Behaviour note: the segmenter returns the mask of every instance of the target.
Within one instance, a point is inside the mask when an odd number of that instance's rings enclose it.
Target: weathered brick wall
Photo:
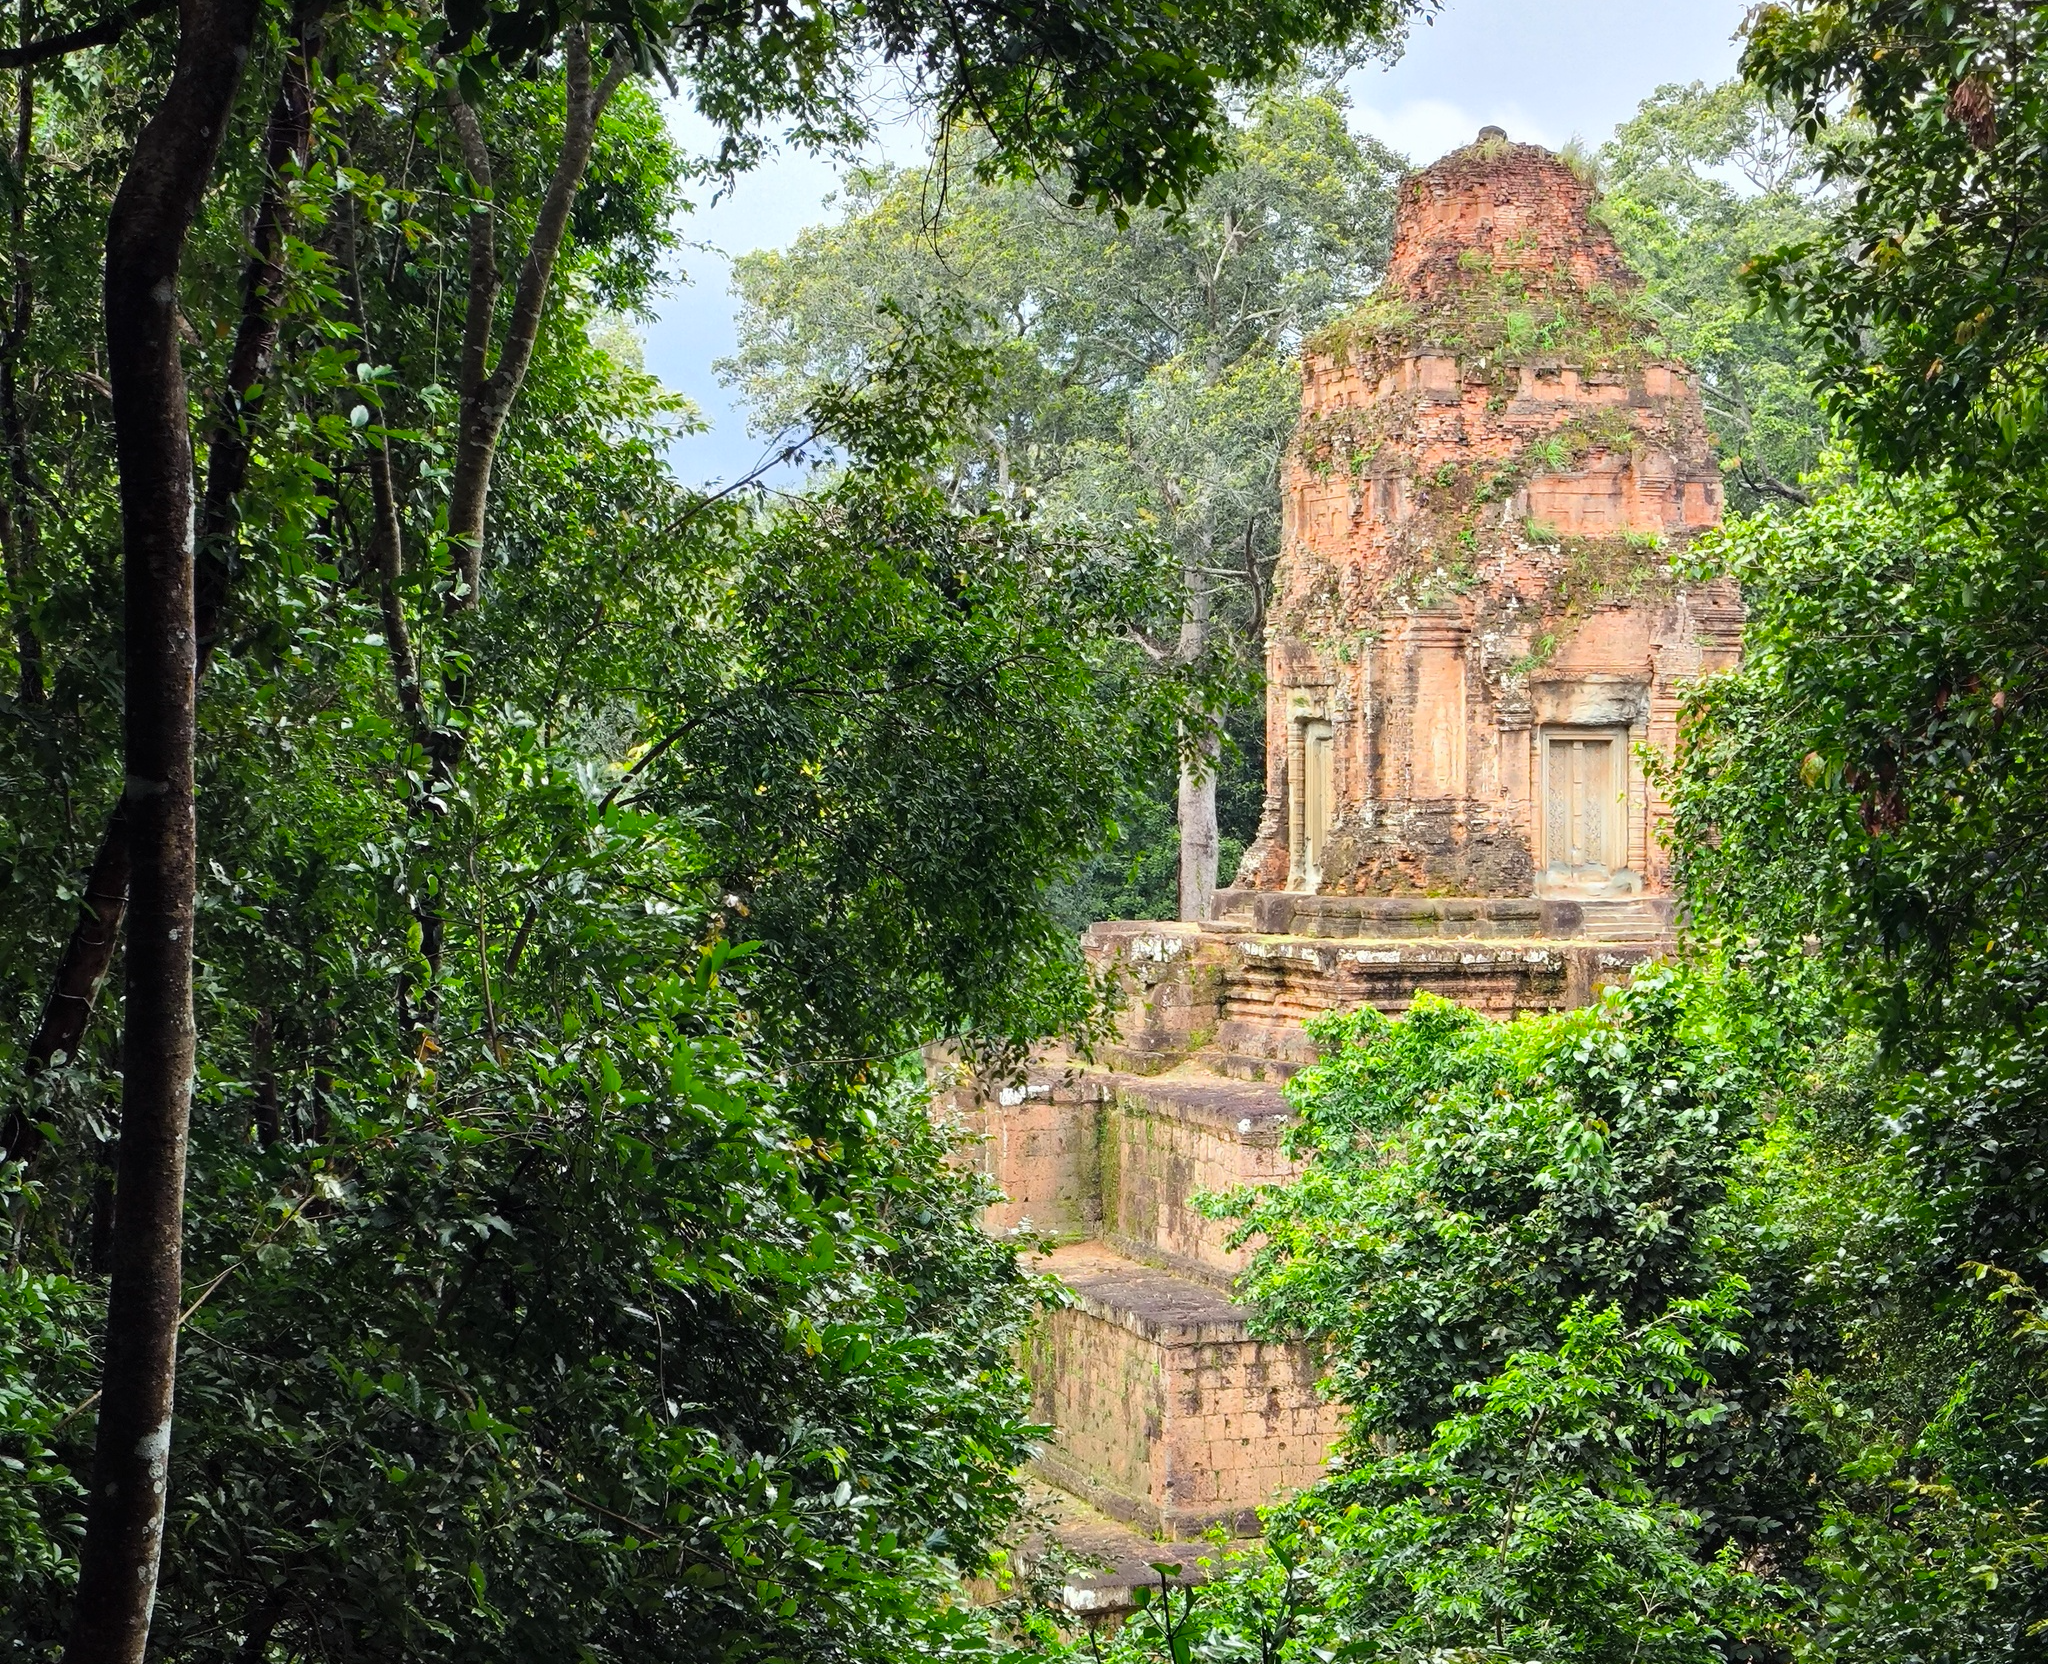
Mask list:
[[[1083,940],[1091,967],[1114,977],[1124,1004],[1119,1016],[1117,1044],[1099,1060],[1118,1070],[1143,1074],[1168,1067],[1214,1040],[1228,959],[1218,939],[1197,925],[1146,921],[1113,921],[1092,925]]]
[[[1076,1293],[1076,1308],[1044,1315],[1027,1347],[1026,1363],[1034,1388],[1034,1414],[1058,1431],[1036,1463],[1048,1478],[1109,1514],[1154,1535],[1188,1539],[1219,1523],[1240,1534],[1257,1531],[1256,1508],[1316,1481],[1340,1426],[1342,1412],[1317,1394],[1318,1363],[1307,1347],[1256,1342],[1220,1290],[1203,1296],[1175,1279],[1121,1270],[1077,1247],[1048,1261]]]
[[[1225,1286],[1250,1261],[1249,1249],[1228,1247],[1231,1223],[1205,1218],[1196,1205],[1198,1197],[1291,1180],[1301,1169],[1279,1146],[1290,1116],[1269,1096],[1227,1079],[1206,1078],[1151,1082],[1134,1078],[1118,1081],[1106,1110],[1102,1179],[1103,1235],[1139,1258]]]
[[[1322,336],[1305,357],[1302,424],[1286,475],[1283,547],[1268,624],[1268,798],[1261,830],[1236,880],[1247,887],[1380,894],[1527,896],[1543,884],[1541,731],[1546,727],[1609,730],[1635,744],[1670,745],[1681,681],[1734,661],[1743,614],[1733,584],[1690,585],[1675,573],[1672,554],[1721,516],[1721,485],[1697,391],[1684,367],[1666,359],[1628,299],[1635,284],[1605,231],[1587,217],[1592,189],[1541,148],[1485,141],[1449,156],[1405,184],[1389,277],[1359,316]],[[1335,818],[1318,876],[1303,870],[1299,734],[1308,722],[1330,724]],[[1640,891],[1660,893],[1669,879],[1656,832],[1664,811],[1632,754],[1625,763],[1626,825],[1616,856]]]
[[[1057,1064],[1034,1069],[1025,1081],[991,1087],[961,1073],[951,1060],[934,1055],[927,1064],[944,1084],[933,1094],[933,1112],[941,1121],[959,1126],[966,1140],[959,1159],[987,1175],[1003,1196],[983,1211],[983,1228],[1000,1234],[1023,1228],[1062,1241],[1093,1237],[1102,1230],[1102,1120],[1106,1089],[1100,1077],[1078,1073]]]
[[[1157,1533],[1164,1487],[1154,1465],[1165,1424],[1166,1383],[1162,1350],[1117,1324],[1090,1320],[1084,1314],[1053,1312],[1042,1315],[1027,1344],[1024,1363],[1033,1387],[1032,1416],[1056,1432],[1035,1463],[1055,1483],[1112,1516]]]

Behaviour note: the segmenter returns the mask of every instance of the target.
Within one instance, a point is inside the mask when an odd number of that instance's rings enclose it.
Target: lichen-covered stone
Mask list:
[[[1733,584],[1686,582],[1673,562],[1689,540],[1721,518],[1721,487],[1696,387],[1636,305],[1637,282],[1590,213],[1594,191],[1550,151],[1487,137],[1404,182],[1393,257],[1383,288],[1356,314],[1309,343],[1302,416],[1286,475],[1284,540],[1267,627],[1269,790],[1262,827],[1236,878],[1243,888],[1393,896],[1628,896],[1667,888],[1656,830],[1662,811],[1635,748],[1672,745],[1681,682],[1734,661],[1743,614]]]

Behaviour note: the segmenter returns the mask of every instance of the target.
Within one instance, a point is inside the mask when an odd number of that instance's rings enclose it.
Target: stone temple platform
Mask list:
[[[1057,1054],[1038,1059],[1025,1079],[987,1093],[960,1077],[940,1090],[936,1108],[971,1134],[969,1152],[1004,1194],[984,1218],[991,1232],[1026,1231],[1053,1244],[1036,1265],[1066,1282],[1074,1303],[1043,1318],[1025,1351],[1037,1417],[1057,1430],[1034,1464],[1038,1478],[1079,1503],[1071,1549],[1103,1569],[1074,1579],[1072,1594],[1091,1614],[1114,1613],[1167,1549],[1220,1526],[1233,1536],[1257,1533],[1259,1508],[1317,1480],[1340,1427],[1340,1409],[1319,1395],[1320,1360],[1308,1346],[1255,1339],[1231,1289],[1250,1256],[1194,1204],[1203,1193],[1288,1181],[1300,1171],[1281,1148],[1291,1117],[1281,1083],[1315,1057],[1300,1021],[1315,1012],[1370,1005],[1396,1014],[1423,988],[1500,1016],[1580,1005],[1669,946],[1669,915],[1653,904],[1385,901],[1223,891],[1217,924],[1126,922],[1095,925],[1083,940],[1093,968],[1114,979],[1124,1000],[1117,1039],[1088,1061]]]
[[[1201,1193],[1291,1181],[1284,1082],[1316,1057],[1303,1020],[1334,1009],[1404,1010],[1421,989],[1497,1017],[1582,1005],[1672,945],[1674,920],[1658,757],[1674,750],[1690,683],[1738,660],[1744,611],[1731,580],[1701,581],[1680,554],[1721,518],[1721,478],[1694,378],[1665,352],[1584,181],[1559,157],[1490,130],[1400,185],[1393,252],[1381,290],[1303,351],[1303,416],[1283,468],[1281,546],[1266,617],[1267,779],[1261,823],[1230,888],[1204,895],[1199,872],[1186,881],[1182,909],[1204,923],[1100,923],[1083,938],[1087,957],[1123,994],[1119,1034],[1088,1060],[1053,1055],[988,1094],[963,1081],[941,1091],[941,1108],[979,1135],[975,1156],[1004,1192],[987,1226],[1041,1234],[1074,1302],[1044,1319],[1027,1352],[1039,1417],[1057,1429],[1037,1468],[1087,1514],[1089,1552],[1111,1568],[1080,1593],[1101,1612],[1164,1540],[1257,1529],[1258,1508],[1317,1479],[1341,1422],[1310,1348],[1255,1339],[1231,1292],[1248,1256],[1195,1206]]]

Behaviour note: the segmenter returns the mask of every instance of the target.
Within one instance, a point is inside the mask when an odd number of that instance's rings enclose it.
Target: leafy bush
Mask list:
[[[1307,1337],[1327,1349],[1331,1390],[1351,1408],[1328,1478],[1267,1515],[1270,1555],[1234,1559],[1184,1620],[1209,1656],[1712,1661],[1795,1637],[1815,1574],[1805,1563],[1828,1516],[1819,1477],[1834,1470],[1812,1408],[1798,1388],[1842,1363],[1842,1327],[1827,1286],[1806,1275],[1836,1219],[1812,1201],[1812,1174],[1854,1165],[1824,1142],[1821,1109],[1867,1098],[1868,1051],[1832,1029],[1795,970],[1773,985],[1740,969],[1651,970],[1584,1010],[1498,1023],[1426,994],[1399,1020],[1363,1010],[1315,1021],[1323,1060],[1289,1084],[1307,1169],[1298,1182],[1207,1201],[1258,1245],[1244,1285],[1264,1334]],[[1156,1614],[1119,1642],[1129,1658],[1147,1657],[1167,1640]]]

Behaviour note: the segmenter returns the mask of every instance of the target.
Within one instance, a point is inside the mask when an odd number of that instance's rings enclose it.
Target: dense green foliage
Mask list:
[[[1515,1658],[1714,1658],[1714,1641],[1767,1624],[1775,1577],[1796,1573],[1816,1520],[1814,1436],[1786,1390],[1794,1376],[1834,1366],[1840,1338],[1814,1311],[1801,1273],[1814,1247],[1786,1185],[1787,1147],[1807,1147],[1796,1089],[1818,1057],[1731,979],[1649,975],[1590,1010],[1500,1025],[1425,995],[1400,1022],[1366,1012],[1322,1020],[1325,1061],[1290,1087],[1314,1161],[1301,1183],[1226,1201],[1262,1239],[1247,1285],[1267,1328],[1321,1339],[1350,1417],[1335,1476],[1280,1517],[1323,1589],[1311,1628],[1376,1656],[1414,1646],[1490,1645]]]
[[[2047,181],[2041,139],[2048,115],[2048,17],[2022,0],[1831,0],[1760,8],[1749,32],[1743,70],[1755,85],[1786,103],[1842,199],[1817,235],[1790,242],[1759,265],[1762,294],[1798,320],[1825,360],[1823,386],[1831,408],[1873,463],[1901,471],[1954,461],[1975,471],[2035,475],[2048,457],[2048,411],[2041,394],[2048,311],[2038,278],[2048,243],[2036,206]]]
[[[1312,1337],[1330,1353],[1335,1390],[1353,1409],[1329,1479],[1267,1516],[1268,1551],[1221,1562],[1224,1579],[1173,1622],[1219,1656],[1699,1661],[1758,1654],[1821,1659],[2014,1659],[2032,1656],[2048,1547],[2035,1520],[2034,1406],[2043,1387],[2038,1303],[2015,1279],[1981,1271],[1961,1278],[1897,1110],[1923,1087],[1886,1064],[1870,1033],[1843,1025],[1833,971],[1793,949],[1789,956],[1643,975],[1590,1010],[1499,1025],[1423,995],[1400,1021],[1360,1012],[1322,1021],[1323,1061],[1290,1085],[1310,1166],[1299,1183],[1214,1201],[1260,1243],[1246,1287],[1268,1332]],[[1158,1609],[1120,1638],[1129,1659],[1170,1651]]]
[[[190,1153],[182,1360],[155,1653],[167,1657],[890,1659],[988,1655],[992,1630],[960,1592],[1013,1522],[1031,1429],[1013,1356],[1042,1292],[973,1222],[986,1197],[926,1122],[917,1047],[942,1038],[994,1057],[1097,1019],[1058,894],[1109,837],[1127,783],[1171,769],[1180,725],[1216,684],[1209,662],[1157,669],[1137,642],[1181,579],[1173,549],[1142,527],[1053,522],[942,467],[976,429],[1001,365],[943,318],[892,313],[858,365],[806,387],[803,419],[835,461],[800,494],[703,494],[674,479],[661,458],[689,411],[639,371],[628,320],[651,303],[684,192],[759,155],[766,122],[820,142],[856,134],[872,57],[892,59],[949,118],[973,113],[988,179],[1031,162],[1120,213],[1193,187],[1218,158],[1224,81],[1279,73],[1301,46],[1394,29],[1400,6],[989,11],[957,38],[950,11],[596,8],[620,71],[669,69],[727,136],[717,157],[682,154],[644,82],[629,75],[605,109],[497,456],[475,585],[449,532],[450,483],[472,394],[464,330],[507,359],[568,117],[554,12],[329,8],[307,39],[313,134],[305,158],[268,170],[262,137],[298,33],[268,18],[180,283],[202,473],[245,422],[255,451],[221,548],[231,587],[199,701],[199,1066]],[[26,286],[4,344],[8,635],[0,745],[0,1119],[29,1160],[4,1176],[9,1255],[0,1278],[0,1644],[11,1658],[55,1658],[66,1634],[93,1437],[120,1099],[119,971],[80,1040],[45,1066],[27,1054],[121,771],[121,547],[99,343],[99,234],[136,133],[159,97],[177,25],[165,16],[37,69],[16,260]],[[280,331],[262,399],[233,409],[222,384],[239,327],[267,303]],[[282,216],[281,283],[248,278],[258,199]],[[506,284],[503,304],[476,313],[479,226]]]
[[[632,1653],[891,1656],[916,1633],[932,1646],[970,1627],[945,1617],[938,1554],[971,1555],[1015,1506],[1008,1472],[1025,1450],[1009,1351],[1028,1304],[1007,1253],[972,1228],[973,1186],[944,1172],[915,1101],[875,1099],[828,1149],[770,1091],[715,987],[726,950],[712,949],[695,975],[615,990],[546,1044],[530,1033],[505,1065],[447,1066],[431,1094],[369,1079],[335,1089],[326,1140],[258,1150],[216,1132],[203,1149],[192,1259],[213,1294],[187,1329],[171,1546],[156,1644],[175,1656],[238,1656],[252,1633],[293,1649],[487,1658]],[[7,1638],[30,1651],[57,1619],[65,1581],[48,1566],[11,1584]],[[81,1360],[50,1349],[35,1384],[45,1402],[80,1396]],[[61,1539],[68,1486],[46,1482],[45,1527]]]
[[[2038,1512],[2045,1500],[2038,1454],[2048,1394],[2038,1343],[2037,1269],[2048,1235],[2044,1212],[2039,997],[2043,953],[2030,844],[2040,810],[2038,721],[2027,693],[2038,637],[2037,560],[1959,510],[1951,482],[1870,478],[1836,483],[1796,517],[1738,527],[1722,544],[1751,601],[1751,651],[1741,671],[1700,690],[1691,713],[1693,744],[1675,785],[1691,889],[1703,923],[1736,940],[1817,953],[1847,1008],[1862,1011],[1887,1041],[1886,1126],[1912,1190],[1890,1253],[1844,1270],[1881,1279],[1901,1334],[1863,1402],[1847,1394],[1859,1433],[1840,1452],[1850,1464],[1924,1484],[1926,1534],[1901,1528],[1889,1508],[1846,1517],[1832,1556],[1861,1620],[1888,1629],[1998,1633],[2048,1616]],[[2002,1572],[1995,1586],[1963,1575],[1973,1562]]]
[[[1859,1388],[1841,1390],[1833,1437],[1846,1489],[1816,1563],[1828,1574],[1829,1643],[1840,1657],[2016,1658],[2038,1649],[2048,1617],[2042,1450],[2048,1391],[2041,1347],[2040,1263],[2048,1249],[2039,1008],[2044,949],[2032,846],[2041,815],[2039,681],[2044,507],[2038,417],[2044,395],[2037,241],[2041,135],[2039,9],[2011,5],[1767,7],[1752,28],[1745,70],[1790,107],[1841,193],[1820,232],[1760,261],[1756,283],[1824,359],[1823,394],[1855,447],[1832,458],[1814,506],[1783,521],[1734,527],[1714,555],[1742,577],[1753,614],[1744,669],[1698,692],[1676,790],[1689,888],[1703,921],[1726,939],[1767,954],[1796,943],[1885,1041],[1884,1124],[1902,1182],[1889,1253],[1841,1268],[1884,1289],[1894,1338]]]
[[[1397,157],[1348,131],[1341,92],[1307,83],[1254,99],[1224,140],[1220,167],[1177,213],[1141,209],[1119,223],[1070,207],[1033,180],[984,178],[985,141],[949,133],[927,167],[855,171],[846,181],[841,219],[736,263],[741,349],[726,365],[766,431],[803,436],[802,409],[820,383],[860,374],[900,310],[961,315],[995,367],[990,403],[948,462],[963,487],[995,490],[1043,522],[1100,528],[1135,525],[1167,542],[1182,564],[1180,595],[1144,628],[1159,663],[1235,668],[1216,783],[1220,876],[1227,884],[1256,829],[1265,785],[1261,687],[1264,603],[1280,541],[1280,473],[1300,399],[1292,358],[1304,335],[1356,301],[1378,277],[1390,246]],[[1070,918],[1176,917],[1178,840],[1171,775],[1130,781],[1117,841],[1065,895]]]
[[[1734,506],[1748,512],[1765,503],[1800,500],[1799,477],[1814,467],[1827,431],[1815,390],[1818,357],[1785,322],[1758,308],[1743,279],[1749,264],[1790,240],[1817,234],[1827,193],[1813,155],[1774,106],[1754,88],[1739,82],[1659,88],[1596,154],[1597,177],[1603,194],[1596,210],[1645,284],[1641,299],[1662,338],[1696,371]]]

